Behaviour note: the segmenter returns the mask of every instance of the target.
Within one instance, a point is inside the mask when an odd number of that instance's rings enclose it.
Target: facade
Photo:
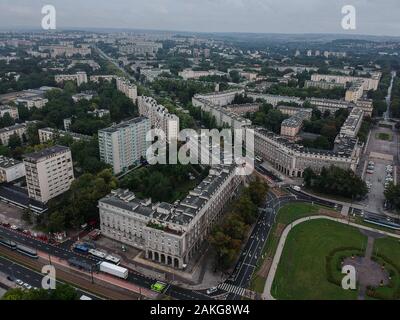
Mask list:
[[[344,84],[349,83],[353,83],[359,81],[363,82],[362,83],[362,87],[364,91],[374,90],[375,92],[378,88],[379,82],[381,77],[381,73],[379,72],[373,72],[370,78],[359,77],[355,77],[347,75],[332,75],[314,74],[311,76],[311,80],[314,81],[323,81]]]
[[[88,101],[92,100],[95,95],[98,95],[94,92],[81,92],[83,93],[76,94],[72,96],[72,100],[76,103],[82,100],[86,100]]]
[[[312,109],[310,108],[304,108],[291,106],[279,105],[278,107],[277,105],[277,110],[286,115],[293,116],[298,113],[301,112],[305,112],[310,114],[306,117],[309,119],[311,119],[312,113]]]
[[[363,81],[358,80],[354,82],[353,82],[350,88],[346,91],[345,98],[346,101],[352,102],[356,103],[358,100],[362,98],[364,92],[363,87]]]
[[[132,100],[133,103],[136,103],[137,99],[137,88],[135,85],[131,84],[129,80],[122,78],[117,78],[116,82],[117,88],[120,92],[124,93],[128,98]]]
[[[69,190],[71,185],[74,180],[74,176],[72,158],[71,152],[69,148],[61,146],[55,146],[35,153],[28,154],[24,156],[24,161],[29,197],[42,203],[46,203],[50,200]]]
[[[170,69],[141,69],[140,73],[145,77],[147,81],[152,82],[158,77],[162,74],[166,73],[167,74],[171,74]]]
[[[341,88],[343,89],[345,88],[345,84],[331,82],[323,81],[318,81],[306,80],[305,83],[305,88],[311,88],[311,87],[329,90],[337,88]]]
[[[177,74],[185,80],[192,79],[198,79],[202,77],[212,76],[216,75],[219,76],[224,76],[227,74],[226,73],[219,71],[215,70],[195,71],[191,69],[186,69],[182,71]]]
[[[231,104],[234,100],[236,96],[237,95],[241,95],[245,93],[246,92],[242,89],[237,89],[239,90],[229,90],[221,92],[215,92],[207,94],[197,94],[194,96],[194,100],[198,99],[202,99],[207,101],[215,105],[220,106],[225,106]]]
[[[0,105],[0,117],[3,117],[8,113],[10,117],[14,119],[15,120],[19,119],[19,117],[18,108],[16,107],[11,106],[7,105]]]
[[[310,105],[316,108],[322,112],[328,111],[332,114],[339,110],[344,109],[350,109],[356,106],[352,103],[347,101],[341,100],[330,99],[318,98],[310,98],[306,100],[310,103]]]
[[[100,156],[100,160],[113,166],[114,174],[118,174],[131,166],[139,164],[142,157],[146,158],[146,151],[150,144],[146,142],[146,135],[150,128],[150,120],[144,117],[138,117],[110,127],[105,129],[99,130],[98,135]]]
[[[68,75],[56,75],[55,78],[55,82],[58,83],[62,83],[66,81],[73,81],[77,83],[77,86],[79,86],[84,83],[87,83],[88,81],[87,74],[84,72],[77,72],[76,74]]]
[[[21,104],[26,106],[29,110],[33,108],[34,107],[38,109],[40,109],[44,107],[47,104],[48,100],[48,99],[42,97],[36,96],[32,96],[34,97],[22,97],[17,99],[16,102],[17,104]]]
[[[344,136],[348,136],[353,138],[357,137],[357,135],[362,124],[362,123],[364,115],[363,109],[355,107],[357,108],[353,108],[345,122],[342,127],[340,131],[340,135]]]
[[[277,170],[290,177],[303,177],[304,170],[309,167],[316,172],[320,172],[323,167],[327,167],[334,165],[344,169],[348,169],[355,170],[358,164],[361,149],[358,145],[357,140],[349,137],[342,137],[337,139],[336,143],[335,151],[315,150],[307,149],[300,145],[290,141],[282,137],[262,128],[253,128],[255,140],[255,154],[265,160],[271,163]]]
[[[312,114],[312,110],[310,109],[305,109],[307,110],[299,111],[293,115],[289,118],[284,120],[281,125],[281,135],[284,136],[292,138],[296,137],[300,131],[302,127],[305,120],[307,120],[311,119]]]
[[[272,105],[275,107],[280,103],[295,103],[301,105],[303,104],[303,100],[297,97],[292,97],[276,95],[266,94],[251,93],[247,93],[247,96],[252,98],[256,101],[258,99],[263,100],[267,103]]]
[[[101,81],[104,81],[111,82],[115,79],[118,78],[114,75],[93,75],[89,78],[91,82],[98,83]]]
[[[70,132],[62,130],[52,129],[54,128],[43,128],[38,130],[39,138],[41,143],[45,143],[45,142],[53,140],[57,137],[62,137],[69,136],[75,141],[88,141],[93,138],[90,136],[77,133]]]
[[[145,55],[149,55],[154,56],[158,51],[158,50],[163,48],[162,44],[160,43],[142,41],[144,42],[136,42],[132,44],[124,45],[119,47],[119,51],[124,54]]]
[[[11,158],[3,157],[5,156],[0,156],[0,183],[6,182],[10,182],[16,180],[25,176],[25,166],[24,166],[23,162]]]
[[[100,220],[101,230],[103,235],[144,251],[145,257],[152,261],[178,269],[183,269],[198,252],[215,224],[222,218],[226,205],[235,195],[242,181],[241,177],[236,175],[234,166],[220,165],[211,168],[208,177],[201,182],[196,188],[189,192],[188,196],[177,204],[163,203],[152,204],[150,200],[138,200],[132,192],[117,190],[99,201]]]
[[[74,47],[73,45],[63,46],[57,45],[51,46],[39,46],[39,51],[43,52],[44,51],[50,51],[51,57],[55,58],[59,56],[71,57],[75,55],[77,55],[86,56],[91,55],[91,49],[85,46],[79,47]]]
[[[171,141],[177,139],[179,134],[180,126],[180,122],[179,117],[174,114],[169,113],[169,111],[163,106],[158,104],[156,100],[151,97],[139,96],[138,101],[139,115],[146,117],[150,120],[151,127],[163,130],[166,135],[167,141]]]
[[[258,103],[248,103],[246,104],[240,104],[230,105],[226,106],[226,109],[238,115],[242,116],[247,114],[248,113],[254,113],[260,110],[260,104]]]
[[[22,140],[24,136],[26,133],[27,127],[27,123],[22,123],[24,124],[18,124],[0,129],[0,140],[2,145],[7,146],[8,146],[9,140],[12,135],[16,135]]]

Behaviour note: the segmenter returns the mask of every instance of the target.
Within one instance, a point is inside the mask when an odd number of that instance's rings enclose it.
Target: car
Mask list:
[[[10,280],[8,281],[14,282],[15,280],[15,278],[9,275],[7,276],[7,280]]]
[[[32,289],[32,286],[27,283],[24,283],[23,286],[25,289],[30,290]]]
[[[210,295],[218,291],[218,288],[216,287],[211,287],[213,288],[209,288],[207,291],[207,294]]]
[[[23,286],[24,284],[24,282],[22,280],[18,279],[16,279],[15,282],[18,286]]]

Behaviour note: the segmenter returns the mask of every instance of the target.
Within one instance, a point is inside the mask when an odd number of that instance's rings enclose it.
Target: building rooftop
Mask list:
[[[69,148],[64,146],[57,145],[40,151],[24,155],[23,158],[28,161],[32,162],[36,162],[42,159],[57,153],[66,152],[70,150]]]

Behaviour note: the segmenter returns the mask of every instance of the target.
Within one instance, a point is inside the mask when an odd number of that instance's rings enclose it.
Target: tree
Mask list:
[[[389,202],[396,211],[400,213],[400,185],[394,185],[394,183],[390,183],[387,189],[385,190],[384,194],[387,201],[389,201]]]
[[[18,147],[22,146],[22,144],[20,136],[15,133],[9,137],[8,147],[12,149],[12,150],[17,148]]]

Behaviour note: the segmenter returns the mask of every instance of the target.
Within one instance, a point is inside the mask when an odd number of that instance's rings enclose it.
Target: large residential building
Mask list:
[[[26,132],[27,127],[27,123],[22,123],[24,124],[16,124],[12,126],[0,129],[0,140],[2,145],[7,146],[9,142],[10,137],[14,135],[16,135],[22,140]]]
[[[306,110],[301,110],[294,114],[289,118],[284,120],[281,125],[281,135],[286,137],[293,138],[297,136],[301,129],[305,120],[310,120],[312,115],[312,109],[304,109]]]
[[[80,47],[75,47],[72,45],[62,46],[64,45],[52,45],[48,46],[39,46],[39,51],[41,52],[45,51],[49,51],[51,55],[52,59],[60,56],[71,57],[75,55],[77,55],[86,56],[91,55],[91,49],[88,47],[84,45]]]
[[[25,176],[25,166],[24,166],[23,162],[11,158],[3,157],[5,156],[0,156],[0,183],[6,182],[10,182],[16,180]]]
[[[26,174],[26,178],[29,197],[42,203],[46,203],[50,200],[69,190],[71,184],[74,180],[73,166],[71,152],[69,148],[62,146],[55,146],[35,153],[24,155],[24,162]]]
[[[362,87],[364,91],[374,90],[378,89],[379,82],[381,78],[381,72],[373,72],[369,78],[360,77],[356,77],[345,75],[334,75],[314,74],[310,77],[312,81],[324,81],[332,83],[338,83],[342,84],[353,83],[358,81],[362,81]]]
[[[178,138],[180,128],[180,124],[179,117],[174,114],[169,113],[169,111],[163,106],[158,104],[154,98],[150,97],[143,96],[139,96],[138,101],[139,115],[146,117],[150,120],[151,127],[163,130],[166,136],[167,141],[172,141]]]
[[[16,107],[11,106],[7,105],[0,105],[0,117],[4,117],[6,114],[10,114],[8,115],[15,120],[19,119],[19,117],[18,108]]]
[[[42,143],[53,140],[58,137],[62,137],[69,136],[75,141],[88,141],[93,138],[90,136],[72,132],[50,128],[49,127],[47,128],[43,128],[38,130],[38,133],[41,144]]]
[[[202,111],[210,113],[211,115],[215,117],[217,125],[221,127],[230,127],[233,129],[239,129],[244,128],[251,125],[251,120],[245,118],[233,112],[229,109],[225,107],[218,105],[214,104],[208,100],[201,98],[197,95],[192,98],[192,104],[196,107],[200,107]]]
[[[139,164],[142,157],[146,158],[146,151],[150,144],[146,140],[146,135],[150,128],[150,122],[148,118],[142,117],[138,117],[110,127],[105,129],[99,130],[98,135],[100,156],[100,160],[113,166],[114,174],[118,174],[131,166]]]
[[[303,100],[301,98],[295,97],[282,96],[278,95],[265,94],[253,93],[250,92],[246,95],[251,98],[252,98],[256,101],[257,99],[264,100],[265,100],[266,103],[270,104],[275,107],[280,103],[295,103],[301,105],[303,104]]]
[[[248,113],[252,114],[253,113],[257,112],[260,108],[260,104],[258,103],[248,103],[246,104],[238,104],[230,105],[226,106],[226,109],[238,115],[242,116],[247,114]]]
[[[117,78],[117,76],[113,75],[93,75],[89,78],[91,82],[98,83],[101,81],[112,82],[113,80]]]
[[[47,104],[48,100],[48,99],[43,97],[37,96],[33,96],[31,97],[22,97],[17,99],[16,102],[17,104],[21,104],[27,107],[29,110],[35,107],[35,108],[40,109],[44,107]]]
[[[345,96],[345,100],[347,101],[356,103],[358,100],[362,98],[364,92],[363,87],[363,81],[359,80],[357,80],[352,83],[350,87],[346,92]]]
[[[337,111],[343,109],[348,109],[346,110],[353,108],[355,105],[352,103],[347,101],[341,100],[330,99],[318,98],[307,98],[309,99],[305,100],[309,102],[311,106],[316,108],[322,112],[328,111],[332,114],[333,114]]]
[[[55,78],[55,82],[58,83],[62,83],[66,81],[73,81],[77,83],[77,86],[79,86],[84,83],[87,83],[88,81],[87,75],[86,72],[78,72],[75,74],[70,74],[72,75],[67,74],[63,75],[56,75]]]
[[[306,80],[305,83],[305,88],[317,88],[329,90],[339,88],[344,89],[346,85],[341,83],[330,82],[324,81],[318,81]]]
[[[142,69],[140,70],[140,74],[143,75],[148,82],[152,82],[158,77],[163,74],[171,74],[170,69],[160,69],[153,68],[149,69]]]
[[[124,45],[123,45],[119,47],[119,51],[124,54],[145,55],[155,56],[155,55],[158,51],[158,50],[163,48],[163,45],[160,43],[152,42],[148,42],[142,41],[144,42],[136,42],[132,44]]]
[[[116,82],[117,88],[120,92],[124,93],[127,97],[131,99],[133,103],[136,103],[137,99],[137,89],[136,85],[131,84],[130,81],[124,78],[117,78]]]
[[[360,108],[354,107],[356,108],[353,108],[345,122],[342,127],[340,131],[340,135],[344,136],[348,136],[354,138],[356,137],[362,124],[363,116],[364,118],[364,113],[362,109]]]
[[[165,203],[153,203],[149,200],[138,200],[134,194],[128,191],[117,190],[99,201],[100,221],[101,230],[103,235],[144,251],[145,258],[160,264],[179,269],[184,269],[189,262],[196,257],[215,224],[219,222],[223,215],[226,206],[235,196],[243,178],[235,173],[235,166],[219,165],[211,168],[208,176],[181,201],[173,204]]]
[[[277,170],[290,177],[303,177],[304,170],[309,167],[316,172],[320,172],[323,167],[327,167],[334,165],[342,168],[355,170],[359,162],[361,148],[358,144],[357,139],[346,137],[341,137],[337,139],[335,149],[332,151],[307,149],[300,145],[290,141],[276,134],[262,128],[253,128],[255,140],[255,154],[273,165]]]
[[[192,79],[198,79],[202,77],[213,76],[226,76],[227,74],[223,72],[217,70],[213,70],[197,71],[190,69],[186,69],[182,71],[177,74],[185,80]]]
[[[237,89],[239,90],[232,89],[234,90],[229,90],[220,92],[216,92],[205,94],[196,94],[193,99],[202,99],[207,101],[213,104],[213,105],[222,106],[231,105],[237,95],[241,95],[245,93],[244,89]]]

